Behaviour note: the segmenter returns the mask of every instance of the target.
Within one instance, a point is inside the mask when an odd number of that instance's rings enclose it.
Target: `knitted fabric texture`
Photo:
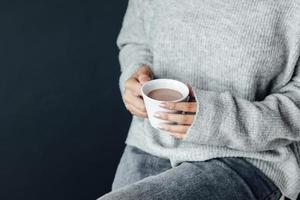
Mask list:
[[[267,175],[280,189],[284,195],[295,200],[300,190],[299,148],[300,131],[300,1],[296,0],[275,1],[271,0],[230,0],[129,0],[128,6],[117,42],[120,52],[121,75],[120,80],[120,90],[124,92],[124,82],[143,64],[149,65],[154,74],[155,78],[170,78],[189,83],[192,87],[197,101],[197,111],[193,124],[189,129],[185,139],[179,140],[150,126],[148,119],[133,118],[126,142],[156,156],[169,159],[174,167],[184,161],[201,161],[221,157],[243,157]]]

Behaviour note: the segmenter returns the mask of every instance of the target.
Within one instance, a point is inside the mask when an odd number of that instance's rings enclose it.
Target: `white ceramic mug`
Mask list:
[[[167,101],[160,101],[149,97],[148,94],[152,91],[158,89],[171,89],[179,92],[182,94],[182,98],[179,99],[174,101],[169,101],[172,102],[181,102],[188,101],[189,99],[189,88],[183,83],[179,81],[171,79],[156,79],[147,82],[143,85],[141,91],[144,101],[150,123],[154,128],[158,128],[161,123],[171,123],[168,121],[159,119],[154,116],[156,112],[161,112],[176,113],[177,111],[167,109],[160,107],[161,104]]]

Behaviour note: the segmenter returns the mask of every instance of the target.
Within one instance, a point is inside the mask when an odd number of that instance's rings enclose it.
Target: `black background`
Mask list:
[[[112,0],[108,1],[92,0],[47,0],[31,1],[11,0],[9,1],[0,1],[0,200],[7,200],[63,199],[82,200],[95,199],[110,190],[112,180],[119,160],[123,150],[130,120],[130,116],[123,107],[118,86],[119,71],[118,50],[115,43],[127,5],[127,0]]]

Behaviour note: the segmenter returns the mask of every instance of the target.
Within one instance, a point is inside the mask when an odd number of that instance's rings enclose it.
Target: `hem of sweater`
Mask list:
[[[291,185],[295,187],[287,187],[283,184],[282,177],[279,175],[278,177],[272,170],[273,166],[272,168],[270,165],[267,161],[257,160],[258,159],[245,158],[245,160],[246,160],[261,171],[263,173],[271,180],[273,181],[273,182],[278,188],[281,192],[283,196],[288,198],[292,200],[297,200],[299,193],[300,192],[296,193],[293,191],[300,191],[300,189],[299,184],[298,184],[295,182]],[[279,163],[278,162],[278,166],[280,170],[287,170],[287,167]],[[297,172],[298,174],[300,173],[298,172]]]
[[[185,161],[204,161],[216,158],[229,157],[240,157],[245,159],[257,168],[269,178],[280,190],[283,195],[293,200],[297,200],[297,197],[300,190],[300,177],[294,181],[289,183],[288,188],[286,185],[286,181],[283,176],[283,172],[290,171],[291,167],[290,165],[286,166],[286,161],[281,162],[274,157],[270,156],[270,159],[273,158],[273,162],[269,161],[262,156],[253,156],[249,155],[248,156],[249,152],[236,152],[229,150],[231,149],[225,150],[221,147],[206,146],[210,149],[205,153],[198,151],[193,154],[184,153],[178,154],[181,148],[171,148],[159,147],[156,145],[157,149],[153,148],[149,148],[149,144],[147,144],[145,134],[141,133],[142,134],[129,134],[125,142],[128,145],[133,146],[142,150],[152,155],[166,159],[170,160],[172,167],[174,167]],[[294,166],[294,171],[293,175],[300,174],[300,170],[298,167],[297,172]],[[191,144],[188,148],[192,149],[194,144]],[[145,141],[143,142],[135,142],[137,141]],[[155,147],[151,144],[150,142],[150,146]],[[274,162],[276,164],[274,167]]]

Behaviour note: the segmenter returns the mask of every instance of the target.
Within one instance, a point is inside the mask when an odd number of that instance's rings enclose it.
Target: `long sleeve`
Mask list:
[[[248,151],[261,151],[270,150],[287,145],[296,141],[300,141],[300,67],[299,60],[289,83],[276,91],[278,92],[268,95],[264,100],[251,102],[241,98],[234,97],[228,92],[221,93],[194,88],[194,92],[198,103],[197,113],[194,121],[187,134],[186,141],[194,142],[196,141],[199,143],[218,146],[226,146],[233,149]]]
[[[144,0],[129,0],[128,7],[125,15],[120,33],[117,40],[117,44],[120,50],[119,57],[121,68],[121,74],[119,82],[122,94],[124,90],[124,83],[143,63],[151,67],[152,61],[152,54],[147,44],[147,38],[145,28],[144,20],[145,12],[147,12]]]

